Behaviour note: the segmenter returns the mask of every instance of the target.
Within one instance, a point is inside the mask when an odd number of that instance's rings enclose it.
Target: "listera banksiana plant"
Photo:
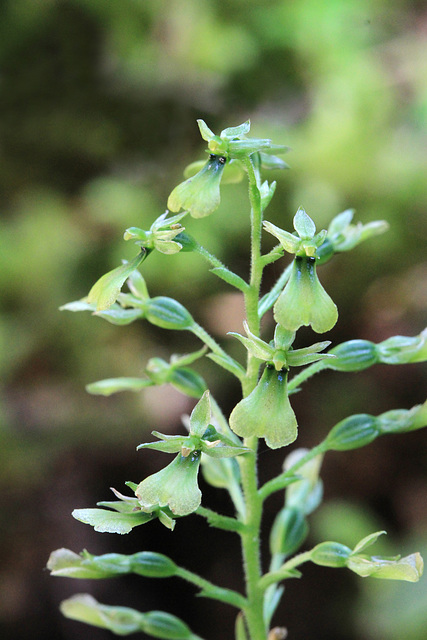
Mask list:
[[[298,328],[309,325],[317,335],[330,331],[337,321],[338,309],[318,278],[317,267],[387,229],[385,221],[352,224],[353,211],[347,210],[333,218],[327,230],[318,231],[311,217],[300,207],[293,219],[294,232],[284,230],[263,218],[275,190],[275,182],[261,181],[262,170],[287,168],[280,156],[288,149],[267,139],[249,138],[250,122],[226,129],[216,136],[201,119],[197,123],[207,146],[208,160],[188,166],[185,181],[175,187],[169,197],[166,212],[159,216],[148,230],[132,227],[123,236],[137,245],[138,255],[99,278],[86,298],[63,306],[70,311],[88,310],[114,325],[126,325],[140,319],[166,330],[189,331],[198,339],[193,353],[149,360],[143,377],[105,379],[88,385],[88,392],[107,396],[123,390],[138,391],[150,386],[169,384],[197,401],[189,417],[183,419],[188,435],[166,435],[153,430],[155,441],[138,445],[139,450],[153,449],[173,456],[167,467],[137,483],[127,482],[130,496],[113,489],[115,500],[98,503],[97,508],[75,509],[73,517],[98,531],[123,534],[154,519],[173,531],[177,519],[193,514],[207,520],[210,525],[240,537],[246,590],[243,594],[213,583],[175,563],[167,556],[147,549],[133,555],[77,553],[63,548],[52,553],[48,563],[51,575],[85,579],[99,579],[132,573],[151,578],[180,578],[193,584],[204,596],[236,608],[235,640],[279,640],[287,635],[285,626],[272,626],[273,616],[281,599],[286,579],[301,577],[301,564],[308,562],[333,568],[345,567],[361,576],[415,582],[421,577],[424,563],[419,553],[393,558],[370,555],[368,549],[384,531],[367,534],[352,550],[338,541],[327,541],[301,551],[308,532],[308,516],[322,501],[321,463],[327,451],[345,451],[363,447],[382,435],[408,432],[427,426],[427,401],[408,410],[392,410],[377,416],[362,413],[342,419],[315,448],[285,450],[282,473],[260,486],[257,476],[259,438],[271,449],[283,448],[296,442],[299,422],[290,399],[314,373],[329,369],[355,373],[379,363],[394,365],[427,361],[427,330],[414,337],[394,336],[378,344],[360,339],[347,341],[328,350],[331,341],[323,340],[302,348],[292,348]],[[167,296],[151,296],[139,267],[155,250],[167,256],[192,250],[208,263],[211,272],[244,296],[246,316],[241,334],[232,332],[246,352],[245,364],[234,359],[193,317],[181,303]],[[250,259],[249,280],[233,272],[186,231],[182,221],[188,216],[198,219],[212,214],[220,204],[220,184],[244,179],[248,179],[250,207]],[[123,635],[139,632],[156,638],[202,640],[182,619],[163,611],[139,612],[128,607],[103,605],[87,594],[79,594],[61,603],[63,615]],[[243,396],[227,418],[193,364],[205,356],[240,382]],[[284,502],[269,533],[270,555],[268,569],[260,565],[261,523],[264,503],[275,491],[283,494]],[[207,483],[227,491],[234,506],[234,518],[218,513],[204,505],[198,482],[199,467]],[[293,256],[270,291],[261,296],[263,269],[286,254]],[[271,338],[261,336],[261,319],[272,308],[275,325]],[[261,247],[262,231],[277,239],[277,244],[264,254]]]

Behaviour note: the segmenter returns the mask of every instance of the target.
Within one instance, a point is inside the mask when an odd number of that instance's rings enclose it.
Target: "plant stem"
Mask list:
[[[215,599],[225,602],[239,609],[243,609],[247,606],[245,598],[239,593],[229,589],[225,589],[214,584],[195,573],[192,572],[181,567],[178,567],[175,575],[193,584],[202,590],[203,595]]]
[[[306,552],[303,552],[295,556],[281,566],[279,570],[265,574],[260,581],[259,587],[265,590],[269,586],[287,578],[292,577],[292,572],[297,567],[311,559],[311,551]],[[293,576],[297,578],[297,575]]]
[[[288,385],[288,391],[295,390],[302,383],[310,377],[319,372],[323,370],[328,368],[327,360],[320,360],[303,369],[300,373],[294,376],[289,380]]]
[[[262,511],[262,502],[258,493],[257,462],[257,450],[258,440],[256,436],[244,439],[245,446],[249,447],[254,451],[254,455],[241,456],[239,461],[241,472],[242,486],[246,504],[245,529],[240,532],[242,548],[243,561],[246,584],[246,593],[248,604],[244,611],[248,630],[251,640],[265,640],[267,635],[263,613],[263,593],[258,586],[262,574],[260,556],[260,531]],[[249,182],[249,195],[251,206],[251,261],[250,284],[249,288],[245,295],[245,305],[248,325],[252,333],[260,337],[260,318],[258,312],[259,295],[262,275],[261,248],[262,214],[258,176],[250,156],[245,161]],[[242,382],[243,396],[246,397],[256,387],[259,369],[259,361],[248,352],[246,376]]]

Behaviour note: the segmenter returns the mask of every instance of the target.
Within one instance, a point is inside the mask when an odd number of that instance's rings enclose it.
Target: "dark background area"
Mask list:
[[[241,588],[237,541],[231,535],[211,530],[195,515],[178,522],[173,534],[155,521],[124,537],[98,533],[71,518],[71,510],[111,498],[110,485],[122,491],[126,480],[139,481],[165,464],[161,454],[134,451],[152,429],[174,432],[181,429],[180,415],[190,411],[194,403],[172,390],[158,389],[136,396],[122,393],[107,399],[86,395],[84,384],[107,377],[141,374],[149,358],[196,350],[200,344],[188,334],[158,331],[143,323],[118,329],[86,314],[59,313],[58,306],[85,295],[96,278],[135,253],[121,238],[127,226],[147,228],[164,210],[169,192],[181,179],[186,164],[205,156],[195,119],[203,118],[214,132],[251,118],[253,135],[291,146],[290,171],[265,176],[279,182],[267,219],[287,229],[301,204],[321,229],[343,209],[356,208],[355,220],[387,219],[390,231],[319,268],[320,278],[340,309],[340,320],[328,337],[335,343],[358,337],[378,342],[396,334],[416,335],[425,327],[427,311],[427,188],[427,14],[424,2],[375,0],[244,1],[150,0],[3,0],[0,4],[0,524],[0,631],[5,640],[103,639],[111,634],[63,619],[57,608],[62,598],[87,590],[104,603],[132,606],[140,610],[164,609],[180,616],[207,640],[232,638],[234,612],[226,606],[193,597],[193,588],[174,581],[131,577],[114,581],[85,582],[50,578],[44,567],[51,550],[61,547],[98,553],[157,550],[226,587]],[[392,555],[427,549],[427,435],[422,431],[378,440],[363,450],[327,456],[323,469],[326,501],[312,517],[309,545],[329,538],[352,544],[372,531],[386,529],[390,535],[375,550]],[[288,626],[292,640],[371,640],[420,640],[425,637],[427,592],[424,578],[416,585],[364,580],[338,570],[307,566],[302,580],[290,581],[274,623]],[[427,368],[423,364],[400,367],[379,366],[358,374],[326,373],[313,379],[292,401],[300,426],[299,446],[314,446],[336,422],[353,413],[379,413],[395,408],[408,408],[425,400]],[[154,255],[143,266],[151,295],[170,295],[187,305],[194,317],[241,358],[242,348],[224,336],[227,330],[241,331],[241,301],[192,254]],[[209,219],[188,221],[188,231],[244,278],[248,269],[248,209],[245,184],[223,186],[221,208]],[[228,413],[240,392],[232,377],[204,361],[196,366]],[[225,493],[202,484],[204,505],[231,513]],[[266,480],[281,468],[283,451],[261,454],[261,479]],[[265,535],[282,500],[276,495],[267,504]],[[284,265],[279,263],[267,270],[265,287],[274,282]],[[307,329],[301,342],[314,340]],[[231,323],[222,329],[226,313]]]

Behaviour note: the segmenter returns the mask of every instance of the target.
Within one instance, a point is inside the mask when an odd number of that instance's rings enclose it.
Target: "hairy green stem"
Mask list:
[[[199,506],[197,510],[196,514],[206,518],[210,525],[223,530],[234,531],[236,532],[243,531],[245,526],[243,523],[235,518],[230,517],[219,514],[216,512],[207,508]]]
[[[281,566],[277,571],[269,572],[262,577],[258,586],[263,590],[267,589],[272,584],[279,582],[284,579],[291,577],[296,568],[302,564],[310,560],[311,556],[311,551],[307,551],[296,555]],[[297,577],[298,573],[293,576]]]
[[[244,444],[254,451],[254,455],[241,456],[239,460],[241,472],[242,487],[246,505],[245,528],[240,534],[241,538],[243,561],[246,584],[246,593],[248,604],[244,611],[249,634],[251,640],[265,640],[267,633],[265,626],[263,613],[264,603],[263,593],[258,586],[262,573],[260,555],[260,532],[262,512],[262,502],[258,493],[257,462],[257,452],[258,440],[256,436],[245,439]],[[258,312],[259,297],[262,275],[261,251],[262,213],[259,186],[259,178],[251,158],[246,158],[245,164],[249,181],[249,195],[251,206],[251,258],[250,285],[248,290],[245,294],[245,305],[248,325],[250,329],[256,336],[260,336],[260,318]],[[242,382],[243,396],[246,397],[256,387],[259,370],[259,361],[248,353],[246,376]]]
[[[197,574],[185,569],[181,567],[178,567],[175,575],[191,583],[201,589],[203,595],[215,599],[225,602],[239,609],[244,609],[247,607],[247,603],[244,597],[240,594],[238,592],[220,587],[203,578]]]
[[[225,265],[215,256],[211,253],[204,247],[201,245],[197,244],[195,251],[214,267],[219,268],[225,268]]]
[[[320,360],[303,369],[300,373],[292,377],[288,382],[288,391],[296,390],[299,385],[315,374],[323,370],[328,367],[327,360]]]

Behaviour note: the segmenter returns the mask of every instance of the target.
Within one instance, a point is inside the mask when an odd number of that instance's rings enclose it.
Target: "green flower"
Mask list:
[[[175,516],[184,516],[193,512],[199,507],[201,500],[201,493],[197,481],[197,476],[201,455],[199,451],[194,451],[189,455],[185,457],[179,453],[169,465],[160,471],[147,477],[137,486],[135,493],[142,511],[151,513],[157,507],[168,507]]]
[[[316,272],[316,258],[312,256],[297,256],[294,260],[291,276],[285,288],[274,305],[274,315],[276,322],[286,329],[294,332],[303,325],[311,325],[313,330],[318,333],[329,331],[336,323],[338,316],[337,307],[321,285]]]
[[[209,159],[199,171],[177,186],[170,194],[167,205],[170,211],[177,212],[183,209],[189,211],[193,217],[200,218],[211,214],[218,208],[220,201],[220,185],[225,167],[224,182],[239,182],[244,173],[242,162],[245,158],[256,153],[257,160],[263,167],[276,169],[287,168],[286,163],[271,153],[285,153],[288,148],[281,145],[273,145],[270,139],[247,138],[246,134],[250,132],[250,122],[246,121],[240,125],[222,130],[219,136],[214,134],[203,120],[198,119],[198,124],[201,136],[207,143]],[[187,168],[186,175],[191,174],[199,163],[193,163]],[[266,186],[264,190],[264,198],[271,198],[272,194]]]
[[[230,427],[238,435],[242,437],[250,437],[255,436],[265,438],[266,444],[273,449],[285,446],[295,441],[297,434],[297,423],[295,415],[289,401],[287,390],[287,372],[283,370],[277,371],[273,365],[269,364],[265,369],[257,385],[251,394],[237,404],[230,415]]]
[[[201,218],[209,215],[217,209],[220,203],[220,183],[226,160],[225,156],[215,154],[211,153],[208,160],[202,169],[195,175],[189,178],[175,187],[169,196],[167,206],[170,211],[176,212],[182,209],[188,210],[194,218]]]
[[[167,211],[155,220],[148,231],[135,227],[128,228],[125,232],[124,237],[125,240],[134,240],[136,244],[150,251],[154,249],[164,254],[170,255],[179,252],[183,247],[181,243],[176,240],[176,236],[184,232],[185,227],[181,226],[180,221],[186,214],[186,212],[167,218],[168,213]]]

